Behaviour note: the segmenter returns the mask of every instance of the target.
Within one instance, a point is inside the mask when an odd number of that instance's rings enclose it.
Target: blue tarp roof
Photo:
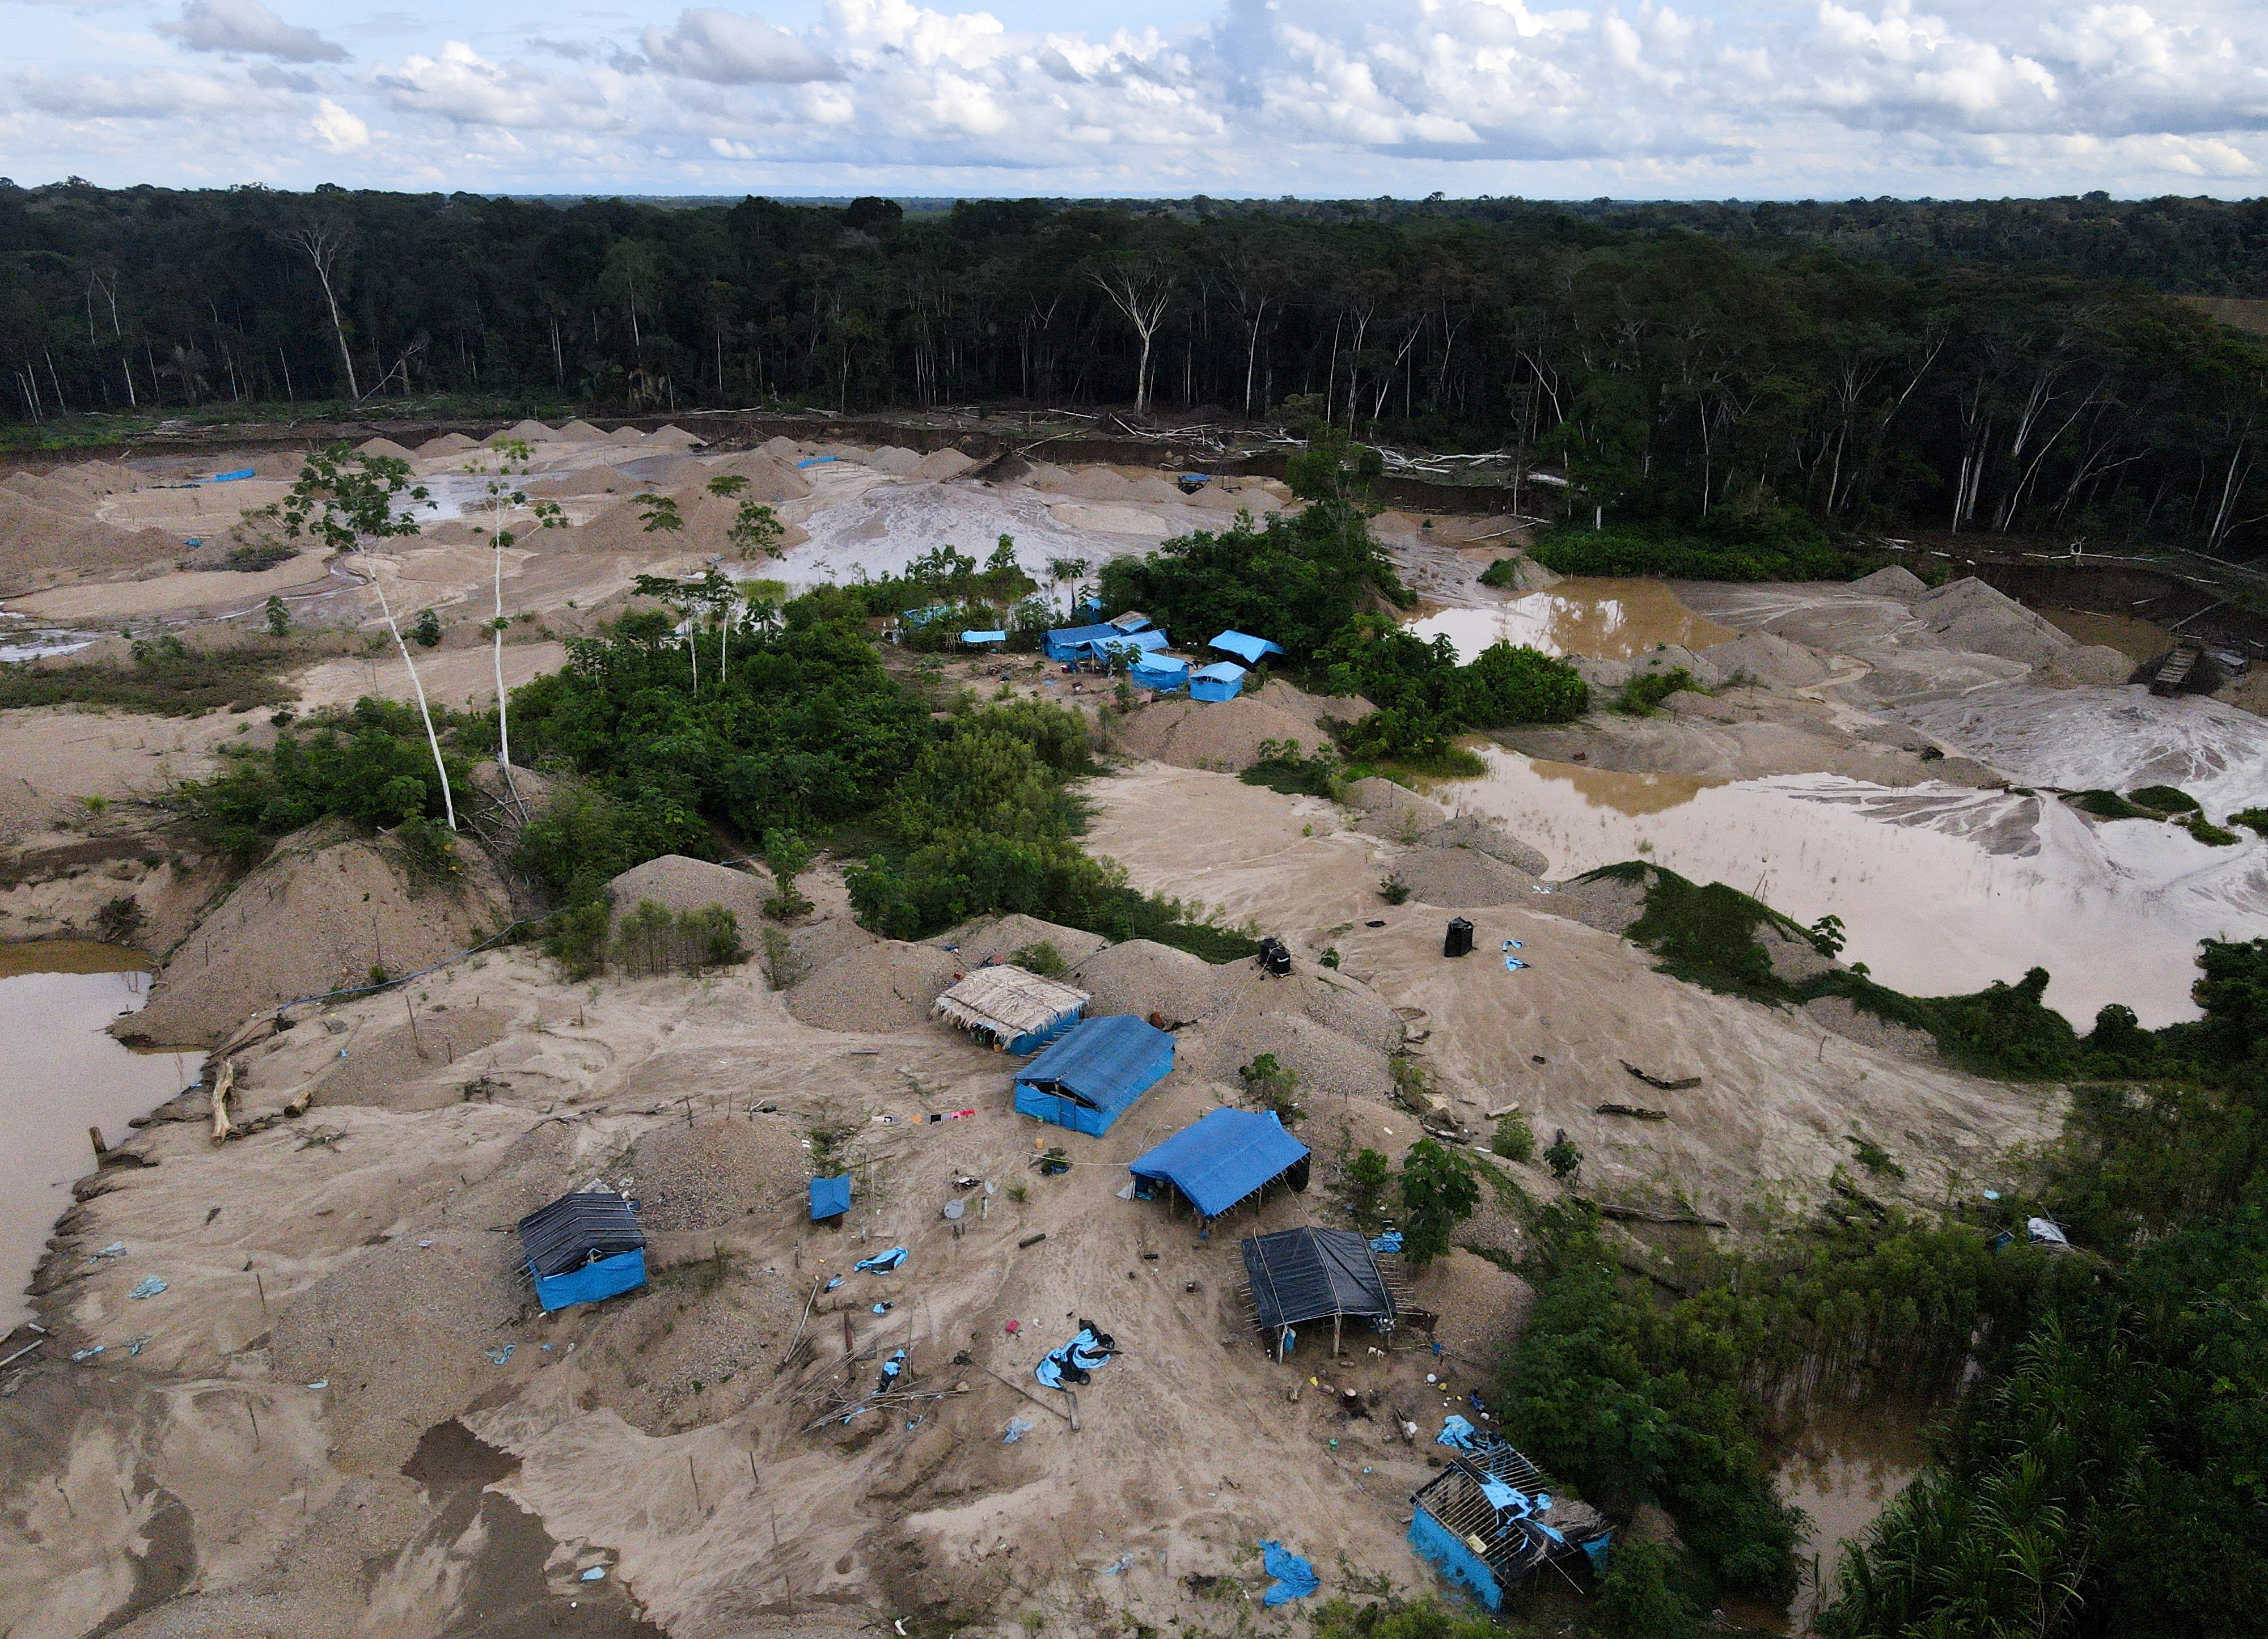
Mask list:
[[[1050,629],[1046,635],[1046,643],[1050,650],[1060,648],[1071,648],[1091,641],[1121,636],[1115,628],[1103,624],[1092,624],[1079,627]]]
[[[814,1178],[808,1182],[810,1218],[815,1222],[847,1212],[851,1205],[851,1180],[848,1173],[830,1178]]]
[[[1008,635],[1005,630],[962,630],[959,640],[964,643],[1005,643]]]
[[[1283,654],[1285,650],[1279,643],[1230,629],[1222,632],[1209,642],[1208,647],[1236,655],[1248,665],[1256,664],[1266,654]]]
[[[1189,669],[1189,662],[1174,657],[1155,653],[1145,655],[1136,660],[1130,668],[1130,675],[1136,683],[1149,687],[1181,687],[1187,683]]]
[[[1245,675],[1245,669],[1231,662],[1218,662],[1197,669],[1192,673],[1195,678],[1228,682],[1241,682]]]
[[[1131,1163],[1129,1169],[1137,1176],[1171,1181],[1207,1218],[1219,1215],[1309,1155],[1309,1149],[1285,1129],[1275,1113],[1223,1108],[1213,1112]]]
[[[1018,1084],[1055,1084],[1105,1110],[1138,1094],[1171,1071],[1174,1037],[1132,1015],[1108,1015],[1086,1018],[1015,1073]]]
[[[909,624],[925,624],[952,612],[947,606],[939,605],[918,609],[909,609],[902,612],[902,619]]]
[[[1146,652],[1164,650],[1170,645],[1167,636],[1164,631],[1152,629],[1130,633],[1111,633],[1107,636],[1088,640],[1082,645],[1100,655],[1107,655],[1113,650],[1133,648]]]

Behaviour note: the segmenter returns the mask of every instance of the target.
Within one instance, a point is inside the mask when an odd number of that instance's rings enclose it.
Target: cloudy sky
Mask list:
[[[0,0],[0,23],[17,43],[0,69],[0,172],[26,185],[77,174],[105,184],[354,186],[468,191],[961,195],[1476,195],[1756,198],[2268,192],[2268,0],[2153,0],[2150,4],[2010,0],[1705,0],[1683,9],[1638,0],[1530,8],[1521,0],[998,0],[986,10],[930,10],[904,0],[779,0],[761,11],[659,4],[286,0]]]

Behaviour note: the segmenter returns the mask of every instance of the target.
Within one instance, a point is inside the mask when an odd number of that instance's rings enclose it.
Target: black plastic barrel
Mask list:
[[[1458,917],[1451,920],[1447,925],[1443,951],[1444,958],[1461,958],[1469,953],[1474,947],[1474,926],[1468,919]]]

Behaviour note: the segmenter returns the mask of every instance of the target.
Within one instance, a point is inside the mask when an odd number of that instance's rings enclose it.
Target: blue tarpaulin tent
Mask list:
[[[1190,668],[1187,661],[1156,654],[1147,654],[1134,663],[1129,669],[1128,678],[1134,686],[1165,692],[1175,692],[1188,687]]]
[[[1174,1038],[1130,1014],[1086,1018],[1015,1074],[1014,1107],[1019,1113],[1095,1136],[1102,1136],[1143,1091],[1172,1072]]]
[[[1004,630],[979,630],[970,629],[962,631],[960,635],[961,643],[973,645],[981,644],[1005,643],[1009,635]]]
[[[547,1312],[581,1303],[594,1302],[645,1284],[644,1238],[629,1198],[616,1192],[594,1190],[569,1194],[519,1221],[518,1229],[540,1304]]]
[[[814,1223],[847,1213],[851,1204],[851,1180],[848,1173],[836,1177],[811,1179],[808,1187],[810,1219]]]
[[[1101,623],[1084,626],[1053,629],[1046,633],[1043,642],[1043,651],[1050,660],[1068,661],[1081,658],[1088,643],[1118,637],[1122,636],[1115,628]]]
[[[1172,1136],[1130,1164],[1139,1194],[1145,1183],[1170,1182],[1205,1218],[1216,1217],[1267,1185],[1309,1160],[1310,1150],[1285,1129],[1276,1113],[1226,1108],[1215,1111]]]
[[[1258,664],[1264,655],[1285,653],[1282,646],[1271,641],[1250,636],[1232,629],[1224,631],[1210,641],[1208,647],[1234,655],[1248,665]]]
[[[1225,702],[1235,698],[1241,690],[1246,673],[1244,669],[1232,663],[1221,662],[1197,669],[1191,674],[1189,687],[1192,698],[1199,701]]]
[[[1107,637],[1092,640],[1081,646],[1088,657],[1099,661],[1108,661],[1115,651],[1144,654],[1165,650],[1170,644],[1166,632],[1152,629],[1129,634],[1114,634]]]
[[[904,623],[910,626],[924,625],[952,613],[947,606],[938,605],[918,609],[903,610],[902,617]]]

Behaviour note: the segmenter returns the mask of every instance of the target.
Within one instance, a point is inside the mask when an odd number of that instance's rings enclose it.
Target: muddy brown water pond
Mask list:
[[[1550,589],[1483,606],[1441,609],[1412,624],[1410,630],[1425,639],[1447,634],[1462,661],[1470,662],[1482,650],[1498,641],[1532,647],[1555,657],[1578,656],[1610,660],[1628,659],[1666,643],[1696,650],[1734,639],[1739,634],[1687,608],[1666,583],[1651,578],[1567,577]]]
[[[7,1282],[0,1324],[12,1325],[30,1312],[25,1292],[55,1221],[71,1202],[70,1185],[95,1165],[88,1129],[98,1127],[111,1145],[127,1136],[127,1122],[180,1091],[197,1071],[195,1055],[167,1051],[136,1054],[104,1032],[114,1018],[139,1009],[146,997],[148,960],[138,953],[90,942],[43,941],[0,946],[0,1113],[11,1135],[0,1153],[0,1268]]]
[[[1919,1472],[1926,1456],[1923,1431],[1930,1412],[1919,1405],[1894,1403],[1873,1407],[1821,1406],[1812,1408],[1783,1450],[1777,1479],[1781,1499],[1803,1510],[1811,1521],[1812,1536],[1800,1551],[1802,1576],[1787,1615],[1787,1632],[1810,1635],[1821,1607],[1831,1599],[1845,1548],[1863,1537],[1888,1504]]]

